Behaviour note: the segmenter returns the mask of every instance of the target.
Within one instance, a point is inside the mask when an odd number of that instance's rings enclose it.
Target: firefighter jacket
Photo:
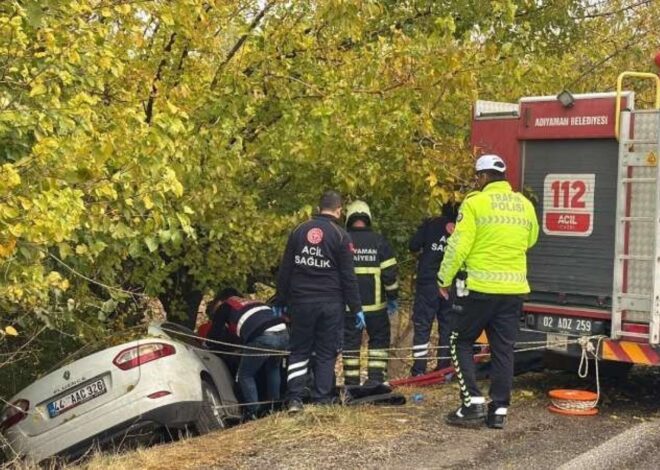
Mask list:
[[[519,193],[513,192],[507,181],[496,181],[488,184],[479,192],[471,193],[461,205],[454,233],[449,239],[444,258],[438,274],[438,280],[441,287],[449,287],[458,271],[465,265],[467,273],[467,288],[472,291],[489,294],[523,294],[531,292],[526,278],[527,270],[526,251],[536,243],[539,230],[535,209],[529,200]]]
[[[451,220],[446,217],[441,216],[427,219],[419,226],[416,232],[409,242],[409,248],[411,252],[418,253],[417,280],[417,284],[434,284],[441,264],[449,237],[453,231],[455,225]]]
[[[276,317],[271,308],[267,305],[259,301],[247,299],[241,297],[233,296],[224,301],[213,316],[212,323],[208,338],[215,340],[223,337],[223,330],[227,330],[231,335],[239,338],[244,344],[257,337],[266,330],[281,324],[281,330],[285,329],[284,321],[281,317]]]
[[[349,232],[354,244],[353,260],[355,265],[363,311],[368,312],[383,310],[386,308],[386,301],[396,299],[398,294],[397,271],[397,263],[393,251],[385,238],[380,234],[373,231],[368,228],[350,228]]]
[[[275,304],[280,306],[305,303],[341,302],[347,305],[352,313],[360,312],[361,306],[357,281],[353,263],[353,245],[350,237],[334,217],[324,214],[315,216],[310,220],[298,226],[289,237],[278,275]]]

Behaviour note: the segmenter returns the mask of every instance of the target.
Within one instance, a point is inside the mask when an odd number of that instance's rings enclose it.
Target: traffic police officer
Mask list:
[[[477,181],[480,191],[470,194],[461,205],[455,230],[450,238],[438,275],[441,296],[448,298],[448,290],[458,271],[465,265],[467,273],[466,287],[456,300],[458,308],[451,336],[451,355],[459,382],[462,404],[455,413],[448,415],[447,422],[454,425],[473,425],[485,422],[491,428],[503,428],[510,399],[513,376],[514,347],[522,308],[522,295],[531,292],[526,277],[526,253],[537,241],[539,228],[534,207],[522,194],[513,192],[505,177],[506,165],[498,155],[483,155],[476,162]],[[490,395],[491,400],[486,411],[485,398],[477,385],[473,357],[473,344],[485,328],[491,351],[491,380]]]
[[[280,266],[277,283],[277,292],[274,303],[278,313],[287,308],[291,319],[290,354],[288,367],[287,390],[288,409],[291,413],[302,411],[302,397],[310,362],[311,352],[316,353],[313,365],[314,384],[312,392],[312,400],[321,403],[331,402],[335,375],[334,370],[337,353],[341,348],[345,307],[363,324],[364,320],[353,261],[353,245],[349,235],[339,224],[342,207],[341,197],[336,191],[326,191],[320,199],[319,208],[320,213],[296,228],[290,235]]]
[[[413,345],[413,352],[414,362],[410,374],[414,376],[426,373],[429,353],[429,341],[433,322],[437,317],[439,338],[437,354],[438,360],[436,369],[441,369],[449,366],[450,315],[452,310],[452,300],[439,297],[436,278],[444,253],[449,238],[454,229],[456,216],[456,206],[452,203],[447,203],[443,205],[441,216],[426,219],[418,229],[410,241],[409,246],[410,251],[418,255],[418,261],[415,296],[412,319],[414,328]]]
[[[362,341],[362,330],[365,326],[369,337],[368,351],[368,383],[375,384],[384,382],[388,365],[388,349],[390,345],[390,325],[389,316],[396,312],[398,291],[397,274],[397,263],[393,251],[384,236],[372,230],[372,218],[369,206],[364,201],[356,200],[348,206],[346,216],[346,226],[353,241],[355,250],[353,257],[366,324],[358,325],[353,315],[348,314],[344,326],[344,350],[350,351],[343,359],[345,385],[360,385],[360,367],[359,352]]]

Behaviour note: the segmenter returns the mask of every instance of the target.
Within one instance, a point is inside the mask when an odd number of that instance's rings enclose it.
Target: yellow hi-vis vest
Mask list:
[[[537,241],[539,228],[535,209],[529,200],[519,193],[513,192],[509,183],[505,181],[496,181],[489,184],[481,191],[470,194],[462,203],[454,232],[449,239],[442,264],[438,273],[438,280],[441,287],[449,287],[458,272],[464,265],[467,271],[467,286],[470,291],[491,294],[525,294],[530,292],[527,276],[527,266],[526,253]]]

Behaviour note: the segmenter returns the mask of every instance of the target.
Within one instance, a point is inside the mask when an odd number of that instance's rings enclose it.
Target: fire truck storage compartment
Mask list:
[[[618,145],[616,139],[573,139],[569,140],[532,140],[522,141],[523,171],[523,185],[537,200],[536,207],[540,228],[539,239],[535,248],[530,251],[528,259],[528,277],[533,290],[529,300],[544,302],[563,302],[594,307],[609,307],[611,303],[613,272],[617,191]]]

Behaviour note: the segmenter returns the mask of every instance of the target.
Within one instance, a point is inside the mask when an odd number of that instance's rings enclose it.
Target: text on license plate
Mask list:
[[[540,320],[543,330],[549,331],[563,331],[577,333],[591,333],[593,328],[592,321],[588,319],[573,318],[545,315],[541,315]]]
[[[90,383],[71,392],[52,402],[47,405],[48,412],[50,417],[53,418],[79,405],[103,394],[107,391],[104,380],[102,379],[98,379]]]

